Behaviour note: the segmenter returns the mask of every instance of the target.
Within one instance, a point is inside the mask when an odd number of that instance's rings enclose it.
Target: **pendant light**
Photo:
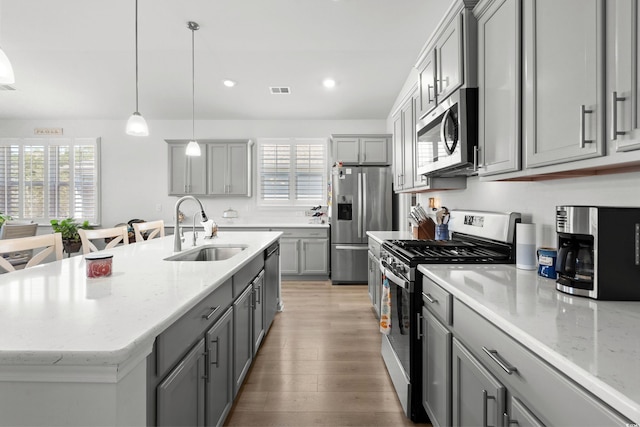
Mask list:
[[[134,136],[148,136],[149,132],[147,124],[145,120],[138,110],[138,0],[136,0],[135,3],[135,67],[136,99],[136,107],[135,111],[128,120],[126,127],[126,134]]]
[[[13,69],[8,57],[4,52],[0,46],[0,84],[11,84],[15,83],[15,78]]]
[[[201,150],[199,145],[195,138],[195,63],[194,58],[195,54],[194,43],[194,37],[195,31],[199,29],[199,25],[195,22],[189,20],[188,27],[192,33],[192,140],[188,144],[186,148],[186,156],[201,156]]]

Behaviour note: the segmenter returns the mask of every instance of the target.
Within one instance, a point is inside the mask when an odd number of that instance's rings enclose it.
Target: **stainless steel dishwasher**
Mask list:
[[[269,329],[277,311],[282,311],[283,305],[280,295],[280,259],[279,242],[275,242],[265,250],[264,282],[265,288],[264,295],[265,303],[264,305],[265,335]]]

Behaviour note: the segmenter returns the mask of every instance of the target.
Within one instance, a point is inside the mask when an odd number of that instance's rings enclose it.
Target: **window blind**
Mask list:
[[[327,161],[326,153],[327,149],[326,139],[293,139],[258,139],[259,155],[258,163],[259,197],[259,203],[266,205],[303,205],[324,203],[326,199]]]
[[[29,219],[42,223],[47,223],[52,219],[62,219],[70,217],[95,224],[99,223],[99,187],[98,183],[99,153],[98,139],[92,138],[71,139],[67,138],[50,139],[28,138],[30,139],[0,139],[0,211],[18,219]]]

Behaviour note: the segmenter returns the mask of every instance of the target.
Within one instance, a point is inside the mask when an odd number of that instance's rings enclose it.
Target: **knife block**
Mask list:
[[[414,239],[424,239],[431,240],[435,239],[435,223],[430,219],[425,221],[421,221],[417,226],[412,226],[412,233]]]

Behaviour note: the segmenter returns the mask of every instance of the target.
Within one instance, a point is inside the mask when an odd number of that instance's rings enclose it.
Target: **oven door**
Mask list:
[[[413,284],[392,272],[384,261],[380,259],[380,269],[384,280],[389,282],[390,304],[390,321],[391,325],[389,335],[382,335],[381,352],[386,367],[401,405],[407,417],[412,419],[412,406],[411,355],[411,326],[409,320],[410,299],[413,288]],[[381,305],[386,302],[382,301]]]
[[[411,342],[410,338],[411,328],[411,301],[412,295],[410,283],[386,269],[385,276],[389,281],[390,287],[391,321],[391,329],[388,336],[389,342],[396,356],[400,362],[407,378],[411,379]]]

